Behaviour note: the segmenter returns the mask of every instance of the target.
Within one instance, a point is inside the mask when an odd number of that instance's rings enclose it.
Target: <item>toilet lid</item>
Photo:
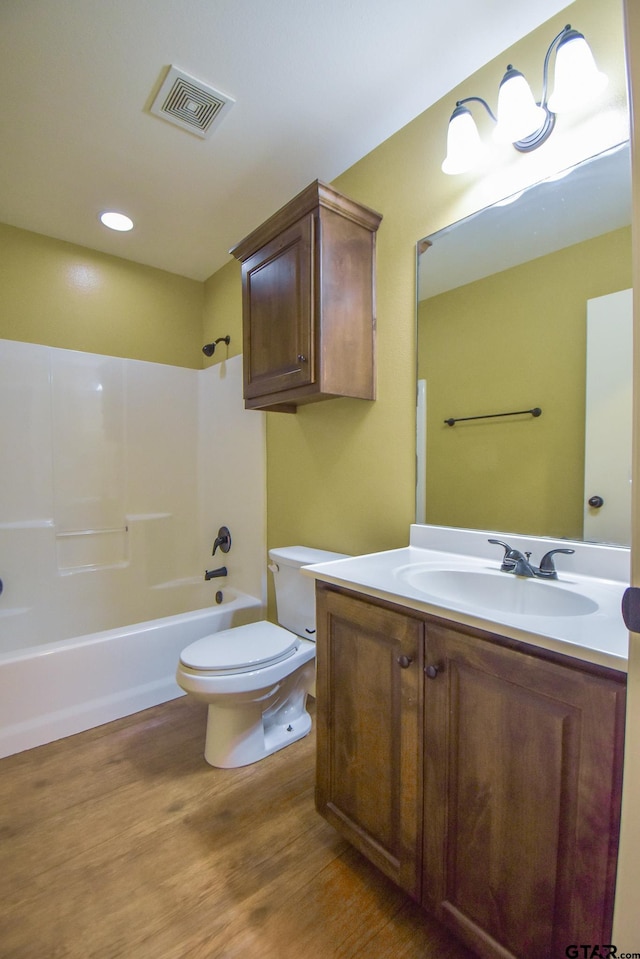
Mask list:
[[[212,672],[245,672],[279,662],[291,656],[297,648],[299,641],[298,637],[281,627],[269,622],[258,622],[214,633],[197,640],[182,651],[180,659],[185,666],[201,671]]]

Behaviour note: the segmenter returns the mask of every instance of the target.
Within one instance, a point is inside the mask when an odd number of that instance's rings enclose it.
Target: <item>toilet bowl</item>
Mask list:
[[[303,566],[344,557],[344,554],[302,547],[288,547],[269,551],[270,569],[274,574],[279,625],[265,621],[232,628],[202,638],[188,646],[181,653],[176,675],[177,685],[194,698],[208,704],[207,724],[204,756],[209,765],[224,768],[233,768],[253,763],[306,736],[311,728],[311,718],[306,708],[307,698],[315,680],[315,608],[314,581],[300,572]]]

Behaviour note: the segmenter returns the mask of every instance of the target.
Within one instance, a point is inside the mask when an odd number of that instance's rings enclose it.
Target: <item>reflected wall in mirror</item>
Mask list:
[[[631,346],[630,294],[601,299],[631,288],[631,181],[628,143],[581,163],[566,174],[533,186],[511,201],[495,205],[418,242],[418,521],[441,525],[630,544]],[[607,379],[613,383],[613,394],[602,400],[587,399],[587,313],[604,318],[604,343],[626,335],[626,345],[605,352],[602,338],[589,352],[589,366],[606,355],[608,373],[595,372],[596,385]],[[617,431],[616,451],[595,452],[596,485],[615,472],[622,477],[619,493],[585,485],[585,445],[591,449],[591,421],[595,419],[608,439]],[[540,407],[542,415],[494,415]],[[446,425],[447,418],[492,416]],[[605,500],[601,507],[587,504],[593,496]],[[623,519],[608,524],[615,509]]]

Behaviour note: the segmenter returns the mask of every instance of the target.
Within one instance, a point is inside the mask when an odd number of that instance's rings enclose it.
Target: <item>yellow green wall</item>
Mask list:
[[[418,372],[427,381],[427,477],[426,520],[430,523],[574,538],[582,538],[583,509],[586,335],[586,300],[631,287],[631,227],[589,240],[420,302]],[[477,422],[450,427],[443,422],[449,417],[525,409],[541,406],[543,416]]]
[[[559,120],[553,136],[543,148],[525,156],[503,147],[483,172],[448,178],[439,170],[445,149],[447,122],[456,99],[471,94],[484,96],[493,104],[507,60],[511,60],[539,86],[543,54],[551,38],[565,25],[565,11],[478,72],[339,177],[336,188],[384,214],[377,240],[377,401],[336,400],[301,408],[296,415],[267,414],[268,545],[299,542],[356,553],[404,545],[414,516],[416,320],[415,299],[415,241],[573,161],[623,139],[627,120],[621,8],[619,0],[578,0],[570,7],[572,20],[591,40],[600,65],[611,76],[608,90],[595,120]],[[4,226],[0,230],[0,336],[193,367],[219,361],[241,350],[240,266],[233,259],[204,284]],[[230,348],[220,345],[211,362],[202,357],[202,343],[230,334]]]
[[[497,157],[495,171],[447,178],[439,169],[445,152],[448,119],[457,99],[472,94],[486,97],[495,107],[497,88],[508,61],[515,63],[534,84],[540,80],[543,55],[551,39],[567,22],[566,10],[483,69],[336,179],[335,187],[384,215],[377,237],[378,401],[337,400],[300,409],[295,416],[267,413],[268,541],[271,546],[297,542],[357,553],[406,545],[415,507],[415,241],[548,174],[625,138],[626,112],[622,12],[619,0],[579,0],[571,6],[571,22],[590,39],[600,65],[610,76],[605,109],[595,125],[587,121],[581,126],[559,120],[552,139],[534,154],[520,155],[510,148]],[[582,136],[584,126],[590,127],[587,146]]]
[[[201,339],[204,290],[202,283],[0,223],[0,338],[194,368],[202,367]]]
[[[229,345],[219,343],[212,358],[204,358],[204,365],[208,366],[227,358],[242,353],[242,311],[241,266],[238,261],[232,260],[207,280],[204,287],[204,303],[202,344],[213,342],[219,337],[230,336]]]
[[[232,260],[204,283],[0,223],[0,338],[8,339],[195,368],[207,366],[242,352],[242,305],[239,262]],[[229,334],[231,344],[219,344],[212,358],[202,355],[202,345]]]

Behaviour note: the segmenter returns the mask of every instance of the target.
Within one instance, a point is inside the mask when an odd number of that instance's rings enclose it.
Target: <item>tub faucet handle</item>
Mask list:
[[[231,535],[229,529],[225,526],[220,526],[218,533],[213,545],[212,555],[215,555],[216,551],[219,547],[223,553],[228,553],[231,547]]]

